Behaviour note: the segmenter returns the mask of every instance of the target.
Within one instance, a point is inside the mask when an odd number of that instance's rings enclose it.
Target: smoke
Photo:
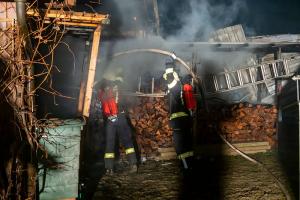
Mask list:
[[[235,53],[239,55],[236,55],[217,52],[209,48],[203,48],[193,49],[187,45],[179,44],[180,42],[193,41],[207,41],[211,33],[217,29],[231,25],[237,18],[245,8],[245,4],[239,0],[219,1],[213,3],[207,0],[192,0],[184,2],[185,6],[182,10],[178,8],[172,13],[176,15],[174,21],[178,20],[180,27],[173,31],[168,29],[171,27],[168,22],[162,23],[161,26],[165,32],[164,37],[151,35],[144,37],[129,39],[121,39],[107,42],[101,44],[101,66],[97,73],[99,79],[106,77],[112,79],[118,76],[123,76],[127,82],[135,82],[139,76],[148,71],[152,72],[164,70],[164,61],[166,57],[156,54],[144,53],[140,53],[113,58],[111,57],[116,53],[132,49],[147,48],[157,48],[173,52],[186,61],[191,61],[193,52],[197,55],[198,62],[205,63],[212,62],[216,69],[208,69],[214,72],[223,71],[223,69],[232,65],[236,66],[245,62],[251,53]],[[150,27],[144,27],[148,19],[141,1],[133,0],[115,1],[120,19],[122,21],[120,29],[126,32],[132,30],[136,31],[142,29],[146,30]],[[176,1],[159,1],[160,14],[161,18],[169,17],[165,15],[176,6]],[[183,74],[186,71],[182,70]]]
[[[221,1],[195,0],[186,1],[188,5],[186,10],[177,16],[177,19],[180,19],[182,25],[180,29],[176,33],[172,35],[167,37],[168,40],[177,41],[188,41],[207,40],[210,34],[217,29],[232,25],[232,24],[237,18],[246,8],[246,4],[242,1],[239,0]]]
[[[114,13],[111,14],[113,15],[117,15],[118,19],[121,23],[120,24],[121,26],[119,27],[120,31],[136,31],[140,29],[144,26],[145,22],[145,19],[144,8],[141,0],[112,0],[115,2],[116,8],[114,9]]]
[[[150,72],[150,74],[155,75],[154,73],[163,69],[165,57],[157,54],[151,53],[138,53],[125,55],[117,57],[112,57],[115,53],[129,50],[133,49],[152,48],[166,49],[164,45],[166,41],[159,37],[149,39],[133,39],[121,40],[112,44],[110,41],[102,43],[102,59],[100,68],[97,73],[99,79],[100,78],[114,79],[117,77],[124,77],[128,85],[134,84],[137,80],[139,76],[145,73]]]

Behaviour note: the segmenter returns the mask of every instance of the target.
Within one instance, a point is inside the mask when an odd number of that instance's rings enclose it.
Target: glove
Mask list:
[[[109,120],[114,123],[115,122],[118,120],[117,116],[115,115],[108,117],[108,121]]]
[[[194,114],[193,110],[189,109],[190,116],[193,117],[194,115]]]

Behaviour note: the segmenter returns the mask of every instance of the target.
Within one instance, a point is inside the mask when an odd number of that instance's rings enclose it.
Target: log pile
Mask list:
[[[259,105],[254,106],[252,105],[245,106],[244,104],[234,105],[231,109],[232,118],[221,122],[220,124],[220,128],[222,132],[229,140],[233,142],[250,141],[267,141],[273,146],[275,141],[273,136],[276,134],[276,130],[275,125],[277,117],[277,110],[274,106],[270,107]]]
[[[202,111],[198,112],[197,123],[195,134],[195,144],[203,144],[222,143],[218,135],[221,134],[225,136],[227,140],[233,143],[258,142],[268,142],[273,148],[276,144],[276,140],[275,138],[276,130],[277,110],[275,106],[263,105],[255,105],[243,103],[239,103],[241,104],[212,106],[209,113]],[[168,111],[167,103],[165,98],[153,98],[137,97],[135,102],[129,110],[129,114],[131,121],[136,133],[136,139],[142,155],[151,156],[159,152],[159,149],[173,147],[172,136],[172,131],[169,126]]]
[[[136,139],[140,149],[142,155],[150,156],[152,154],[157,152],[158,148],[164,148],[173,146],[172,141],[172,132],[169,126],[168,109],[166,104],[166,100],[163,98],[151,98],[139,97],[136,101],[135,105],[129,109],[129,114],[132,124],[135,129],[136,133]]]
[[[200,134],[205,132],[211,135],[206,135],[206,139],[214,140],[217,137],[213,137],[213,132],[216,132],[216,130],[206,130],[217,124],[217,131],[221,134],[225,136],[227,140],[233,143],[246,142],[258,142],[267,141],[272,146],[276,145],[275,136],[276,132],[276,128],[277,110],[275,106],[243,104],[244,103],[239,103],[241,104],[226,106],[214,107],[208,115],[204,115],[200,123],[205,123],[206,127],[199,128],[198,132]]]

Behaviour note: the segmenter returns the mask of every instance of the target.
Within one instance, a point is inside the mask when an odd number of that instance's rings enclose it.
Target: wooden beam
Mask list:
[[[68,6],[75,6],[76,4],[76,0],[65,0],[65,4]]]
[[[93,36],[93,40],[91,52],[90,62],[88,72],[88,76],[86,86],[86,91],[84,100],[83,115],[83,116],[88,117],[89,117],[89,114],[91,101],[93,89],[94,80],[96,69],[97,60],[98,56],[100,42],[101,32],[101,26],[99,25],[94,32]]]
[[[45,14],[45,19],[53,19],[58,20],[60,19],[66,22],[78,22],[95,23],[99,24],[100,23],[104,20],[107,20],[109,16],[107,15],[100,14],[96,13],[74,12],[70,11],[54,10],[51,10]],[[37,17],[41,16],[39,10],[35,9],[30,9],[27,11],[27,15]]]
[[[85,27],[90,27],[95,28],[99,25],[97,24],[88,23],[74,22],[68,22],[62,21],[58,21],[54,23],[61,25],[70,26]],[[46,23],[50,23],[52,22],[48,20],[46,21],[44,22]]]
[[[224,144],[207,144],[209,145],[205,145],[197,146],[195,149],[196,154],[203,154],[211,156],[221,155],[228,156],[235,156],[239,155],[239,154]],[[238,143],[234,144],[234,146],[243,152],[248,154],[263,153],[271,150],[271,145],[267,142],[252,142],[248,143]],[[167,160],[176,159],[177,155],[174,148],[172,147],[170,148],[158,148],[159,157],[158,155],[157,158],[159,160]]]

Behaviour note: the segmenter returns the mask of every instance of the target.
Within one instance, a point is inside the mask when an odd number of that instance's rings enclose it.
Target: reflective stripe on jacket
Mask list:
[[[181,117],[185,117],[189,115],[188,114],[184,112],[175,112],[177,113],[172,113],[170,117],[170,120]]]

